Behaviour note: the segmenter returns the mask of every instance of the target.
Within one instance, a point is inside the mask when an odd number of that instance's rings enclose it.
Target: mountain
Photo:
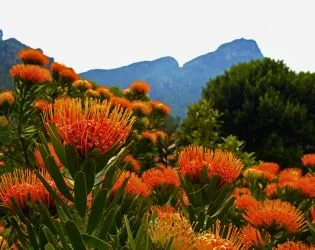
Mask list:
[[[239,63],[264,58],[255,41],[241,38],[222,45],[215,51],[198,57],[186,63],[181,68],[175,58],[169,57],[164,57],[156,60],[139,62],[126,66],[115,69],[106,70],[102,69],[89,70],[80,74],[83,78],[89,79],[99,84],[109,86],[113,86],[117,85],[122,88],[126,88],[132,81],[139,80],[145,80],[149,82],[151,86],[151,98],[163,101],[172,107],[172,114],[175,116],[185,117],[187,106],[195,102],[200,98],[202,87],[208,80],[221,74],[232,66]],[[0,89],[3,89],[12,87],[12,82],[9,76],[9,70],[13,64],[20,63],[16,55],[19,50],[28,47],[28,46],[13,38],[3,40],[3,33],[0,29]]]
[[[21,49],[29,47],[24,44],[13,38],[7,39],[8,40],[3,40],[3,32],[4,31],[0,30],[0,89],[4,89],[12,87],[12,82],[9,76],[9,70],[11,66],[17,63],[19,63],[19,59],[17,57],[17,52]]]
[[[145,80],[149,82],[151,86],[151,98],[160,100],[170,105],[173,111],[172,114],[176,116],[185,117],[187,106],[195,102],[200,98],[202,87],[208,80],[221,74],[232,66],[239,63],[264,58],[257,44],[254,40],[249,40],[242,38],[222,45],[216,50],[196,58],[186,63],[181,68],[175,59],[171,57],[165,57],[152,61],[145,61],[114,69],[107,70],[103,69],[96,69],[81,73],[81,77],[91,80],[103,85],[110,86],[118,85],[123,88],[127,87],[133,80]]]

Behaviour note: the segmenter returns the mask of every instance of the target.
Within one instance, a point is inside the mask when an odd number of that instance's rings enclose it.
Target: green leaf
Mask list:
[[[54,246],[59,249],[61,249],[58,246],[58,242],[54,235],[53,234],[47,226],[43,226],[43,228],[42,229],[48,241],[49,242]]]
[[[62,227],[60,223],[61,222],[55,221],[54,220],[55,227],[57,231],[59,238],[64,250],[68,250],[69,248],[69,247],[66,240],[65,235],[64,229]]]
[[[74,191],[74,201],[75,207],[81,217],[85,217],[87,208],[87,199],[86,180],[85,175],[82,171],[78,171],[75,176]]]
[[[55,181],[56,185],[59,190],[65,197],[71,201],[73,201],[73,198],[69,190],[69,188],[66,184],[64,178],[54,160],[51,156],[49,156],[45,157],[45,149],[40,145],[39,144],[38,148],[40,151],[45,162],[46,168],[50,175],[53,179]]]
[[[116,218],[116,216],[120,208],[121,207],[117,206],[110,209],[105,218],[101,228],[100,231],[99,236],[101,239],[105,239],[107,235],[107,234],[110,230]]]
[[[64,211],[68,217],[69,216],[71,219],[71,216],[68,210],[68,208],[67,206],[61,198],[57,194],[52,188],[49,184],[37,170],[34,171],[36,175],[40,180],[48,191],[51,194],[55,201],[57,201],[59,204],[63,209],[62,211]],[[57,210],[58,208],[58,204],[56,204]]]
[[[83,167],[83,171],[85,174],[86,180],[87,194],[89,194],[93,188],[94,187],[95,177],[95,163],[89,159],[87,159],[83,164],[82,169]]]
[[[49,243],[45,245],[45,250],[55,250],[56,248],[50,243]]]
[[[76,152],[71,145],[65,145],[65,150],[66,162],[65,166],[69,171],[69,172],[71,175],[73,179],[76,173],[76,172],[80,170],[80,164],[78,158],[78,154],[77,156]]]
[[[128,244],[129,244],[131,249],[133,250],[137,250],[136,242],[135,241],[132,234],[129,223],[128,219],[126,215],[124,215],[125,226],[126,226],[128,237]]]
[[[97,226],[100,221],[100,219],[102,215],[102,213],[105,207],[106,197],[107,199],[108,190],[106,189],[100,189],[99,191],[94,198],[93,201],[92,205],[91,210],[88,221],[87,230],[88,233],[92,233],[92,232]]]
[[[35,250],[39,249],[38,243],[33,229],[33,226],[27,218],[26,223],[26,224],[28,235],[28,236],[32,245],[34,249]]]
[[[112,249],[111,245],[108,243],[102,240],[87,234],[82,234],[82,237],[84,241],[86,246],[88,247],[101,249],[103,250]]]
[[[64,226],[68,236],[71,243],[71,244],[75,250],[85,250],[86,248],[86,247],[79,231],[77,227],[72,221],[68,220],[65,224]]]

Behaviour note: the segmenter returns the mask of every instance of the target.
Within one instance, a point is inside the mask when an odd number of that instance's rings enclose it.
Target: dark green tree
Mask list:
[[[266,59],[237,65],[227,71],[221,76],[209,81],[203,91],[202,98],[199,103],[206,101],[212,103],[213,108],[219,111],[223,115],[219,118],[222,122],[221,127],[222,136],[235,135],[241,140],[245,141],[245,150],[251,152],[256,152],[259,159],[266,161],[273,161],[277,162],[283,166],[288,166],[299,163],[302,153],[315,152],[315,74],[307,73],[301,73],[297,74],[289,69],[283,62],[265,58]],[[186,121],[191,120],[196,115],[199,110],[190,110]],[[209,118],[201,118],[200,122],[203,123],[203,119]]]

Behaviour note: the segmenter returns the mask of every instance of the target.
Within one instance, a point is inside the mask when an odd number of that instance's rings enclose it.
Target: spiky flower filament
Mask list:
[[[247,221],[256,227],[263,228],[269,228],[274,227],[278,230],[284,230],[290,233],[294,233],[303,229],[305,225],[306,221],[304,217],[302,212],[290,204],[290,203],[279,200],[266,200],[259,203],[255,206],[247,208],[245,212],[244,217]]]
[[[211,150],[193,145],[186,148],[180,152],[178,163],[179,165],[180,171],[183,175],[187,175],[195,181],[199,179],[202,169],[205,168],[207,169],[208,176],[213,176],[218,175],[221,179],[221,185],[227,183],[233,183],[237,179],[241,172],[243,165],[241,161],[237,158],[231,152],[219,150]]]
[[[55,124],[58,132],[66,144],[70,144],[76,149],[80,156],[85,157],[94,150],[98,151],[99,153],[104,154],[116,146],[121,146],[126,140],[130,132],[135,119],[131,112],[119,107],[112,107],[111,103],[106,100],[102,101],[87,98],[83,104],[80,99],[61,98],[55,101],[55,102],[44,114],[47,130],[50,123]]]
[[[216,222],[209,231],[203,232],[196,235],[195,249],[202,250],[215,249],[222,250],[220,249],[231,250],[244,250],[249,249],[250,245],[248,244],[244,244],[241,240],[242,231],[231,224],[227,225],[229,226],[223,225],[222,227],[220,221],[217,220]]]
[[[41,201],[48,206],[52,205],[53,198],[41,182],[37,177],[34,172],[30,170],[25,170],[19,169],[12,172],[4,174],[0,176],[0,199],[3,204],[10,209],[14,209],[11,200],[11,198],[15,200],[21,209],[27,208],[27,202],[29,201],[34,203],[38,201]],[[45,170],[40,170],[40,172],[45,179],[49,181],[50,179],[49,175]]]
[[[172,250],[194,250],[194,233],[191,226],[187,220],[181,214],[177,212],[171,207],[167,206],[157,207],[156,206],[151,209],[152,212],[156,211],[158,215],[157,219],[155,221],[151,221],[149,227],[149,234],[154,245],[158,249],[165,249],[171,239],[173,239]]]

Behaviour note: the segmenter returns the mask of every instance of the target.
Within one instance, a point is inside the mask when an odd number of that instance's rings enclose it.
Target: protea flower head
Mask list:
[[[50,194],[34,173],[30,170],[26,170],[18,169],[13,172],[7,173],[0,176],[0,199],[3,204],[9,209],[13,209],[11,199],[14,199],[18,205],[22,210],[28,208],[27,201],[34,202],[41,201],[48,206],[52,205],[53,199]],[[46,180],[50,180],[49,174],[45,170],[40,170],[41,173]]]
[[[19,80],[28,85],[42,84],[47,83],[52,81],[52,78],[50,73],[48,69],[44,68],[39,67],[41,66],[33,65],[18,64],[11,67],[10,72],[10,76],[14,78],[15,79]]]
[[[227,226],[224,225],[222,226],[220,221],[217,220],[215,224],[209,231],[203,232],[196,235],[195,245],[195,249],[202,250],[214,249],[218,249],[239,250],[244,250],[249,249],[250,245],[243,243],[241,239],[242,231],[231,224]]]
[[[213,151],[202,147],[191,145],[181,151],[179,157],[178,162],[180,171],[183,175],[188,176],[193,180],[198,180],[200,176],[202,169],[206,168],[209,177],[217,175],[221,177],[221,185],[228,183],[233,183],[237,179],[241,172],[243,166],[242,162],[231,153],[232,152],[217,150]]]
[[[264,227],[270,228],[272,227],[278,230],[284,230],[290,233],[294,233],[303,229],[305,225],[306,221],[302,212],[289,203],[279,200],[266,200],[259,203],[255,206],[247,208],[245,212],[244,217],[247,221],[256,227],[263,228]]]
[[[113,108],[110,102],[90,99],[86,99],[83,104],[80,99],[61,98],[55,101],[55,103],[46,111],[44,113],[46,128],[48,129],[49,124],[54,123],[59,134],[65,143],[73,146],[81,157],[85,157],[94,150],[102,154],[104,154],[116,146],[121,146],[126,140],[129,134],[135,119],[131,112],[119,107]]]
[[[18,52],[18,57],[22,60],[24,64],[30,64],[42,66],[47,65],[49,61],[49,59],[46,55],[45,56],[41,50],[28,48],[29,49],[23,49]]]

